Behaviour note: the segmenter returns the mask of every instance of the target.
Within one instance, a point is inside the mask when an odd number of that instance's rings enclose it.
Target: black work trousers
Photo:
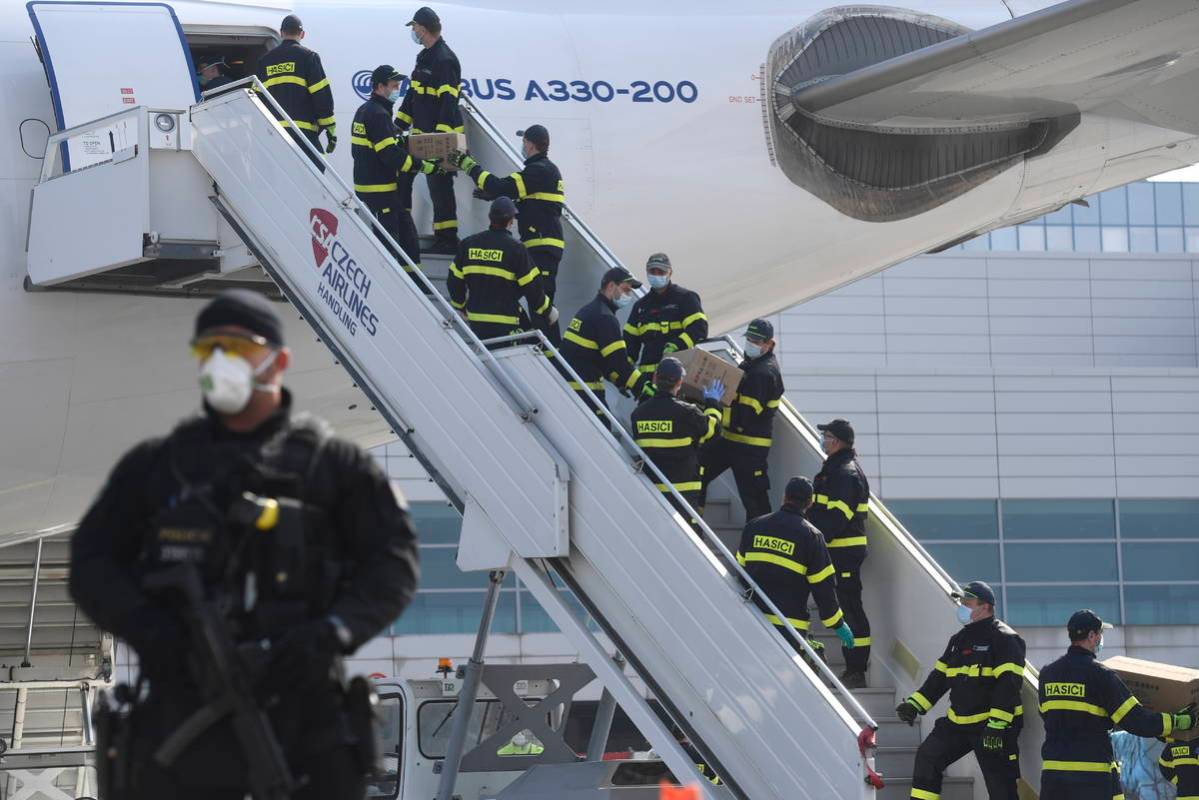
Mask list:
[[[703,487],[700,500],[701,508],[706,502],[708,485],[728,469],[732,469],[738,493],[745,510],[747,521],[771,513],[769,494],[770,486],[767,461],[770,448],[742,444],[720,438],[707,445],[701,452],[701,463],[703,478]]]
[[[1108,774],[1065,773],[1057,771],[1041,771],[1041,791],[1039,797],[1043,800],[1113,800],[1123,795],[1123,788],[1118,772],[1114,769]]]
[[[433,235],[438,244],[455,244],[458,239],[458,223],[456,213],[456,200],[454,192],[453,173],[441,175],[433,174],[426,175],[428,189],[433,210]],[[413,185],[416,173],[401,173],[398,182],[399,186],[398,190],[404,209],[410,213],[413,206]]]
[[[398,194],[394,192],[361,193],[357,195],[410,259],[416,264],[418,269],[421,265],[419,242],[411,214],[401,206]],[[392,252],[400,266],[412,277],[413,270],[399,253]],[[380,241],[386,243],[383,237],[379,236]]]
[[[914,767],[911,796],[916,799],[940,796],[944,771],[951,765],[973,751],[982,771],[990,800],[1018,800],[1017,784],[1019,777],[1019,767],[1017,742],[1018,730],[996,734],[981,727],[958,725],[943,717],[938,719],[931,734],[922,742],[917,752]],[[983,750],[982,739],[989,735],[1000,735],[1004,743],[1003,749],[996,751]]]
[[[838,601],[846,622],[854,634],[855,644],[854,649],[842,649],[848,671],[866,673],[871,650],[871,633],[870,624],[863,605],[861,569],[867,554],[866,546],[857,545],[852,547],[843,547],[828,548],[836,573],[836,589]]]

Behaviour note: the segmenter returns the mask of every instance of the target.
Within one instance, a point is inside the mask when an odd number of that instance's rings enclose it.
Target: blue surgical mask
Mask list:
[[[423,43],[420,37],[414,29],[409,31],[412,39],[415,44],[423,46]]]
[[[747,358],[755,359],[761,356],[763,351],[760,345],[747,340],[744,346],[744,352]]]
[[[634,299],[634,296],[631,292],[623,294],[617,296],[613,302],[618,308],[623,309],[632,303]]]
[[[670,279],[668,275],[659,275],[650,273],[647,277],[647,281],[652,288],[657,289],[661,289],[669,285]]]
[[[393,104],[399,102],[402,96],[401,90],[397,89],[388,94],[388,100]]]
[[[1104,642],[1102,637],[1097,643],[1095,650],[1096,657],[1102,651],[1104,646]]]
[[[972,608],[963,605],[959,605],[956,610],[958,621],[963,625],[968,625],[972,620]]]

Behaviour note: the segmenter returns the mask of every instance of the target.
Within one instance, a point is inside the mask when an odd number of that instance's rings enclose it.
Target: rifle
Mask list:
[[[194,669],[206,704],[180,725],[154,753],[155,762],[167,769],[199,736],[226,717],[231,715],[234,732],[246,758],[251,795],[256,800],[286,800],[297,787],[269,720],[264,712],[258,708],[243,654],[235,643],[224,618],[206,599],[197,568],[191,564],[178,564],[147,576],[145,583],[149,590],[176,590],[185,602],[184,615],[197,662]]]

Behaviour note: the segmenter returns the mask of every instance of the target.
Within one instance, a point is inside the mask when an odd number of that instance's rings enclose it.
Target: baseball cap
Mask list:
[[[497,198],[491,203],[489,211],[489,218],[493,220],[509,220],[518,215],[517,207],[514,201],[505,195]]]
[[[435,26],[440,23],[440,18],[430,7],[420,7],[414,14],[413,19],[405,26],[411,26],[415,24],[419,24],[425,27]]]
[[[843,419],[835,419],[828,423],[817,425],[818,430],[829,433],[841,441],[849,445],[854,443],[855,436],[854,431],[850,423]]]
[[[994,590],[986,583],[981,581],[972,581],[963,585],[962,584],[960,593],[955,593],[955,597],[962,599],[975,599],[981,602],[989,604],[993,606],[996,605]]]
[[[785,498],[802,504],[808,502],[812,497],[814,493],[814,488],[812,483],[807,478],[800,476],[795,476],[788,481],[785,488]]]
[[[261,295],[246,289],[230,289],[222,292],[201,309],[196,319],[195,332],[196,337],[214,328],[233,325],[242,327],[263,338],[274,347],[280,347],[284,344],[282,323],[271,302]]]
[[[550,141],[548,130],[542,125],[538,124],[531,125],[522,131],[517,131],[517,135],[529,141],[539,148],[544,149],[548,148]]]
[[[685,374],[685,370],[682,364],[678,359],[671,357],[666,357],[661,360],[657,366],[655,374],[655,381],[672,384],[682,379]]]
[[[288,14],[282,21],[280,27],[281,32],[286,33],[298,33],[304,30],[302,23],[299,17],[293,14]]]
[[[773,326],[768,320],[758,318],[750,322],[746,328],[745,335],[748,338],[756,339],[764,341],[772,339],[774,334]]]
[[[605,272],[601,280],[600,286],[603,286],[610,282],[621,283],[628,283],[635,289],[641,288],[642,283],[635,278],[628,270],[623,267],[618,266],[611,268]]]
[[[667,254],[658,252],[653,254],[647,259],[646,268],[648,270],[656,268],[664,270],[669,270],[673,267]]]
[[[375,68],[371,74],[371,82],[372,88],[380,84],[384,84],[392,80],[402,80],[404,76],[400,73],[392,66],[388,64],[384,64]]]
[[[197,72],[203,71],[205,69],[212,66],[228,66],[224,56],[222,55],[213,55],[197,60],[198,67]]]
[[[1087,638],[1088,633],[1111,629],[1112,625],[1103,621],[1095,612],[1089,609],[1083,609],[1075,612],[1070,618],[1067,624],[1067,630],[1071,641],[1076,641]]]

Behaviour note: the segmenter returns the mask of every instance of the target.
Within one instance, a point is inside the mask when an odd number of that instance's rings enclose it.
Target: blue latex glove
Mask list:
[[[703,400],[714,402],[719,402],[723,396],[726,388],[724,382],[719,379],[715,379],[705,387],[702,393]]]
[[[839,638],[846,649],[853,649],[854,645],[854,635],[851,629],[846,622],[842,621],[833,631]]]

